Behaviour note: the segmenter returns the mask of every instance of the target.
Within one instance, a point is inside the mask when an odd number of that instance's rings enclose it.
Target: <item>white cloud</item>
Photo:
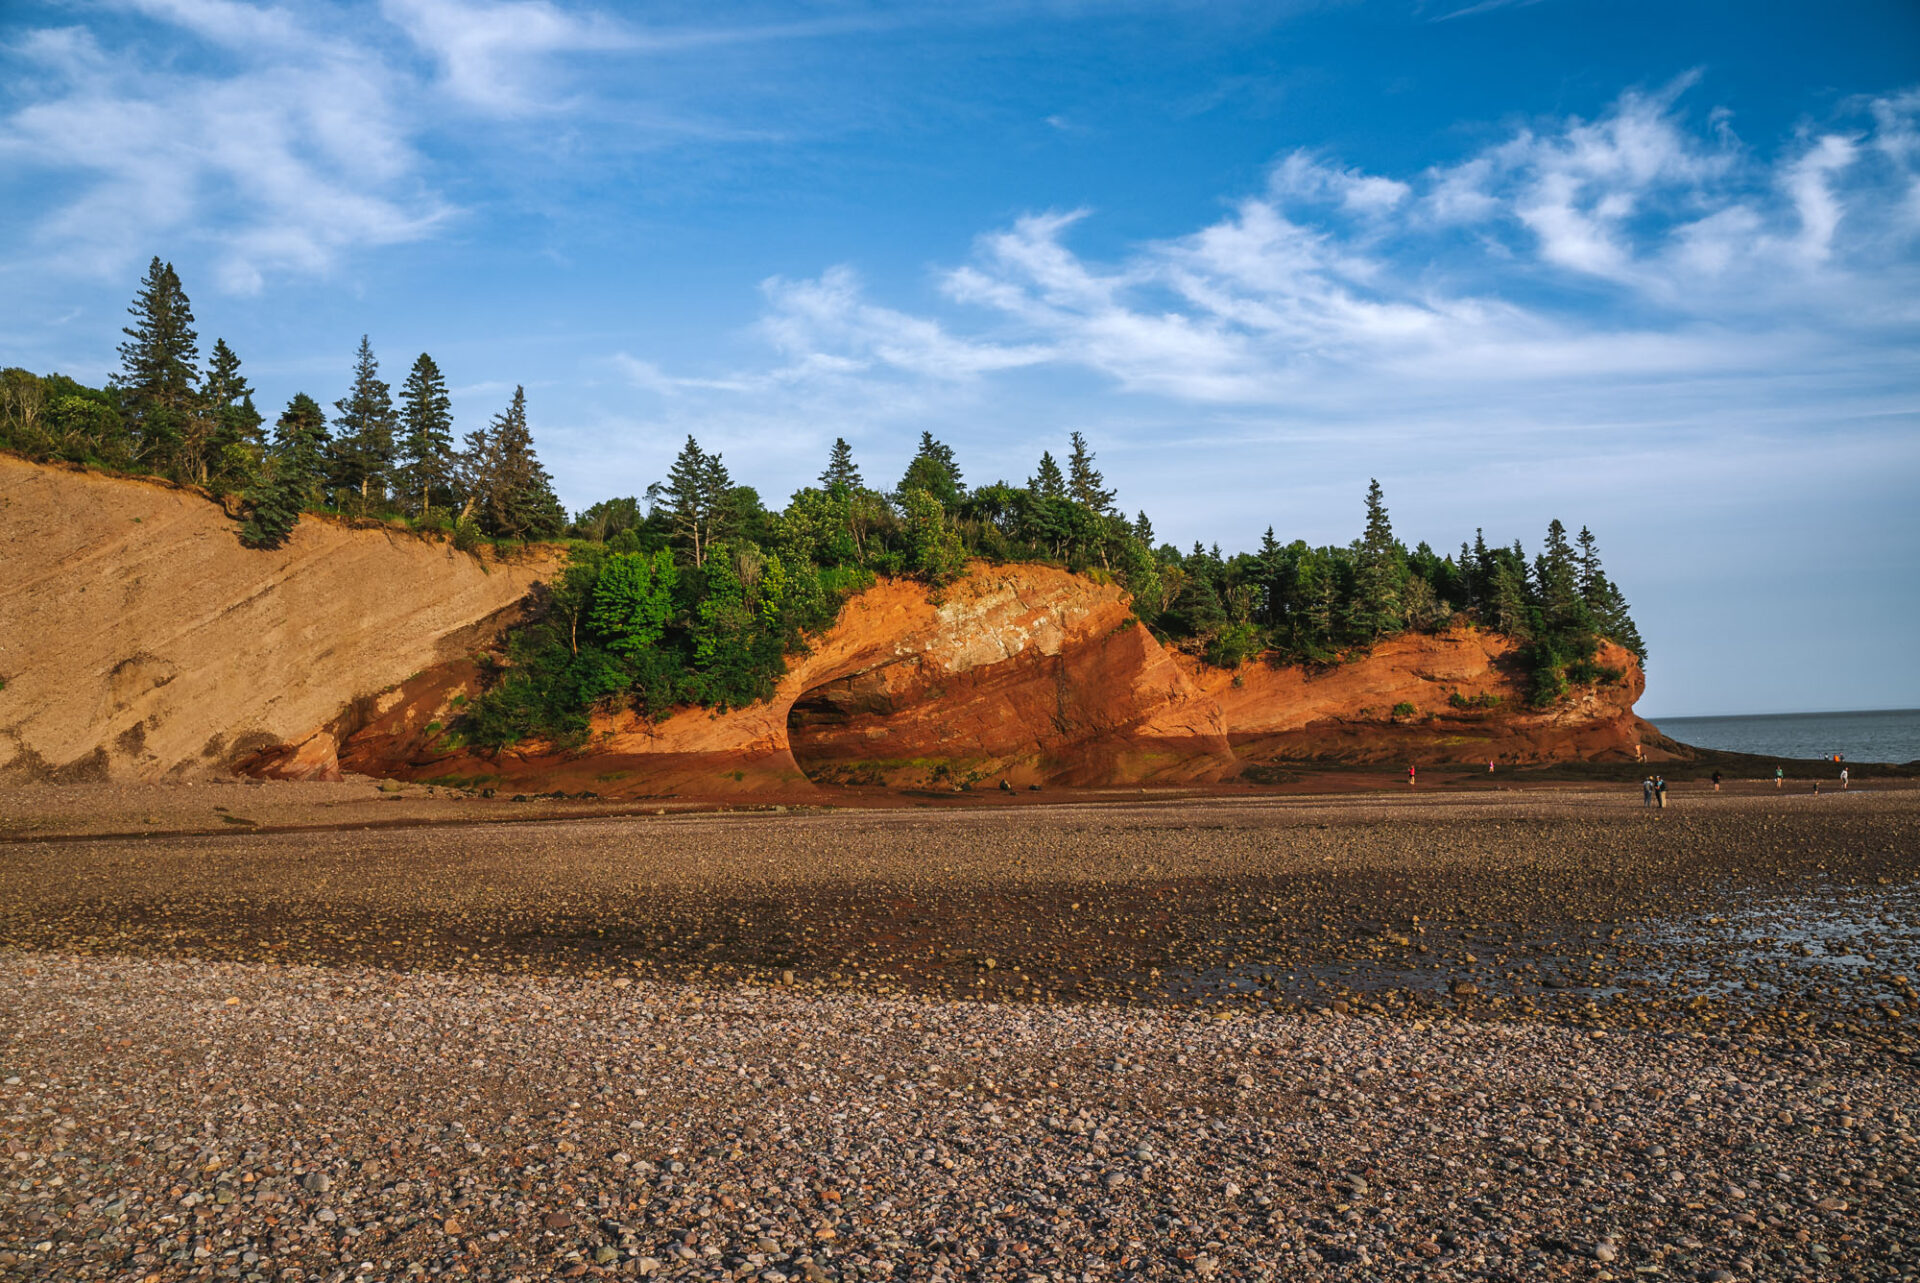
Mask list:
[[[438,63],[443,88],[467,105],[506,116],[553,105],[546,58],[556,53],[613,51],[634,48],[637,35],[599,14],[574,15],[542,0],[504,0],[498,3],[472,3],[467,0],[383,0],[382,12]]]
[[[359,48],[304,29],[287,12],[220,0],[153,0],[133,6],[148,16],[247,54],[239,71],[191,71],[170,60],[103,51],[94,35],[75,31],[33,32],[11,51],[38,80],[34,98],[0,122],[0,151],[16,168],[79,176],[78,190],[50,207],[33,230],[37,253],[79,272],[118,276],[161,246],[203,245],[225,289],[254,291],[270,273],[324,271],[351,249],[415,241],[435,230],[453,211],[424,188],[404,112],[405,86],[380,59]]]
[[[1860,103],[1860,132],[1823,131],[1765,158],[1753,155],[1715,113],[1704,132],[1689,128],[1678,104],[1686,79],[1657,94],[1629,92],[1598,119],[1539,122],[1476,154],[1405,180],[1361,172],[1300,151],[1276,161],[1264,189],[1207,226],[1097,262],[1071,247],[1088,210],[1034,214],[980,237],[971,258],[938,278],[953,313],[915,315],[869,301],[850,270],[838,267],[811,281],[770,281],[761,329],[788,369],[826,370],[842,380],[916,378],[964,384],[1035,364],[1098,375],[1122,395],[1227,412],[1346,413],[1505,404],[1503,413],[1540,415],[1544,397],[1621,405],[1748,397],[1757,414],[1787,379],[1808,387],[1829,369],[1870,370],[1866,383],[1898,378],[1900,341],[1914,338],[1915,224],[1906,215],[1920,93]],[[1862,327],[1893,327],[1862,342]],[[755,396],[753,375],[732,382]]]

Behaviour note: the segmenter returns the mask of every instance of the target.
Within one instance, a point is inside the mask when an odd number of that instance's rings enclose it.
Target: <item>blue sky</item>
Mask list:
[[[1344,542],[1357,532],[1366,480],[1378,475],[1403,538],[1537,540],[1551,516],[1593,527],[1652,647],[1649,716],[1920,704],[1920,10],[1907,1],[1810,5],[1572,0],[1397,0],[1391,3],[580,4],[401,0],[341,5],[13,0],[0,20],[0,362],[102,380],[147,257],[173,260],[192,295],[204,342],[226,336],[271,408],[301,389],[331,402],[365,331],[395,383],[422,349],[448,370],[464,425],[478,425],[525,383],[538,443],[569,506],[645,489],[691,431],[774,502],[819,470],[832,437],[846,435],[871,480],[892,481],[924,427],[954,445],[969,480],[1025,479],[1041,451],[1085,430],[1126,507],[1147,509],[1163,538],[1250,547],[1270,523],[1281,537]]]

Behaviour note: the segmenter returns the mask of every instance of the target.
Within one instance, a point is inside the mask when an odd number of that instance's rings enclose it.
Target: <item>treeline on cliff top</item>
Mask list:
[[[1046,451],[1027,480],[968,487],[952,449],[927,433],[899,482],[886,491],[867,484],[845,439],[836,440],[822,474],[775,512],[690,436],[665,479],[640,496],[603,500],[568,520],[534,451],[522,392],[458,448],[444,379],[429,355],[417,358],[396,404],[364,337],[331,422],[311,396],[296,395],[268,436],[233,351],[220,339],[202,371],[189,304],[170,265],[155,260],[134,303],[119,374],[105,390],[13,369],[0,374],[0,446],[31,456],[159,475],[238,498],[242,542],[268,548],[284,541],[302,511],[328,511],[449,533],[455,541],[569,538],[568,562],[509,640],[507,660],[459,728],[469,742],[498,747],[533,735],[565,742],[585,734],[593,709],[627,703],[652,716],[683,703],[730,709],[766,698],[808,636],[830,627],[845,599],[881,576],[916,577],[936,591],[960,575],[969,559],[1053,564],[1125,588],[1140,621],[1163,639],[1222,667],[1263,655],[1277,663],[1333,664],[1392,635],[1473,622],[1521,640],[1533,706],[1550,706],[1572,686],[1619,679],[1596,660],[1602,638],[1646,656],[1622,593],[1602,570],[1595,537],[1552,522],[1537,556],[1480,536],[1447,555],[1396,538],[1378,482],[1365,493],[1363,533],[1344,547],[1279,542],[1270,528],[1252,553],[1158,543],[1147,514],[1123,515],[1083,435],[1071,433],[1065,466]]]

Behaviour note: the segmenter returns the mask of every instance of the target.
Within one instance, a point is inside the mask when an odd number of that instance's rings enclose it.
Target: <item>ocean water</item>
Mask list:
[[[1649,719],[1667,736],[1694,746],[1783,758],[1818,759],[1840,753],[1846,761],[1906,764],[1920,759],[1920,709],[1845,712]]]

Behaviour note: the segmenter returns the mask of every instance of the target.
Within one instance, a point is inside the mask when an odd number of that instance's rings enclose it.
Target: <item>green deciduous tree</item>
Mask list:
[[[652,554],[610,554],[603,563],[593,595],[590,622],[594,631],[605,639],[608,650],[629,658],[660,643],[673,612],[673,596],[678,574],[671,553],[663,548]]]
[[[964,570],[966,561],[964,546],[958,533],[948,521],[945,511],[936,499],[924,490],[911,489],[901,495],[907,566],[910,571],[936,586],[949,582]]]

